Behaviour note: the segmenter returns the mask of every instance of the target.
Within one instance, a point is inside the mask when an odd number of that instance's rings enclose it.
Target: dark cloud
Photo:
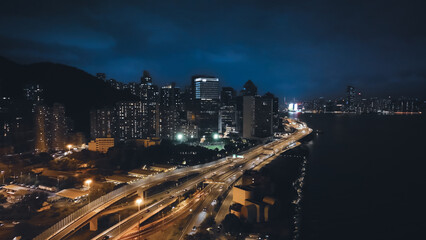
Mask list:
[[[108,76],[125,82],[138,81],[143,69],[150,70],[158,84],[164,84],[174,81],[181,85],[188,84],[191,75],[201,73],[217,75],[225,84],[239,89],[247,79],[252,79],[262,92],[271,91],[280,96],[307,98],[313,96],[343,95],[346,85],[352,84],[370,95],[381,94],[425,96],[426,85],[424,75],[426,60],[426,49],[424,43],[426,39],[426,17],[423,11],[426,5],[423,1],[349,1],[327,0],[322,1],[89,1],[5,1],[0,3],[0,54],[21,62],[52,61],[79,67],[91,73],[106,72]]]

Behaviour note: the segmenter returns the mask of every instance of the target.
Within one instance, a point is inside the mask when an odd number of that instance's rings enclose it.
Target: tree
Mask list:
[[[198,232],[193,235],[187,235],[185,236],[185,240],[210,240],[211,238],[210,234],[205,230],[199,230]]]
[[[50,154],[43,152],[33,157],[32,162],[33,163],[35,164],[40,163],[47,163],[52,160],[53,160],[53,158]]]
[[[0,194],[0,204],[4,203],[8,200],[7,199],[3,194]]]
[[[209,215],[211,216],[209,216],[204,220],[200,226],[202,229],[210,227],[216,224],[213,216]]]
[[[236,233],[241,231],[242,227],[242,223],[238,217],[233,214],[227,214],[222,222],[223,227],[225,231],[225,232]]]

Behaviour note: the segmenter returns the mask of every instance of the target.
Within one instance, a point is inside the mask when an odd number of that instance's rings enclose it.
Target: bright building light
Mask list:
[[[181,133],[177,134],[177,138],[178,140],[182,140],[183,139],[183,135],[184,134]]]
[[[288,109],[289,111],[293,111],[294,109],[294,104],[292,103],[290,103]]]
[[[214,133],[213,135],[213,139],[218,139],[219,138],[219,134],[218,133]]]
[[[91,179],[87,179],[87,181],[86,179],[84,183],[89,187],[87,188],[90,188],[90,183],[91,185],[92,181]]]

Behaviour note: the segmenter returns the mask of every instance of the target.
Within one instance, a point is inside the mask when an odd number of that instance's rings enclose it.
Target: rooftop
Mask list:
[[[57,193],[56,194],[56,195],[67,198],[74,200],[80,198],[89,194],[89,191],[84,191],[77,189],[65,189]]]

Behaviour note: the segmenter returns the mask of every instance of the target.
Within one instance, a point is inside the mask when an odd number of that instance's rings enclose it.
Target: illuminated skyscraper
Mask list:
[[[219,84],[219,79],[214,77],[194,76],[192,79],[192,88],[194,103],[194,111],[196,119],[196,123],[198,127],[199,131],[199,136],[207,135],[207,136],[218,132],[219,118],[220,91]]]
[[[154,137],[158,137],[159,133],[159,108],[158,104],[159,98],[159,91],[157,86],[153,85],[151,76],[148,71],[144,71],[141,78],[140,91],[141,107],[142,129],[142,138]]]
[[[50,123],[51,145],[51,149],[56,150],[61,150],[65,149],[67,137],[68,130],[67,123],[65,115],[65,109],[63,105],[55,102],[51,109]]]
[[[46,152],[50,150],[61,150],[66,149],[66,143],[68,139],[68,130],[67,119],[65,116],[65,109],[63,105],[58,103],[54,103],[54,105],[50,108],[44,105],[37,105],[35,109],[35,150],[38,152]]]
[[[244,86],[244,88],[241,92],[243,96],[242,97],[242,134],[244,138],[261,138],[268,137],[273,135],[274,127],[274,119],[275,111],[278,118],[278,99],[274,97],[274,95],[270,93],[265,94],[264,96],[257,96],[257,88],[250,79]]]
[[[159,106],[160,112],[159,127],[160,137],[165,138],[171,139],[175,139],[175,137],[180,127],[179,123],[182,104],[180,96],[180,88],[176,88],[174,82],[172,84],[165,86],[160,89],[160,102]]]
[[[234,89],[230,87],[223,87],[221,93],[221,104],[219,114],[219,133],[228,134],[231,132],[236,132],[237,126],[237,115],[238,117],[236,106],[236,93]]]
[[[346,100],[347,111],[352,112],[356,111],[355,110],[355,98],[356,94],[355,92],[355,88],[351,86],[347,86],[347,102]]]
[[[102,138],[104,138],[110,136],[114,136],[114,113],[113,109],[107,108],[102,108],[104,109],[100,109],[92,110],[90,113],[90,128],[91,139]]]
[[[49,121],[48,114],[48,110],[46,106],[42,105],[38,105],[35,109],[35,151],[38,152],[46,152],[49,150],[49,146],[48,141],[49,143],[48,130]]]
[[[140,101],[131,101],[127,102],[120,102],[116,104],[116,111],[117,115],[116,126],[116,132],[115,137],[120,140],[135,139],[142,138],[142,127],[141,129],[142,123],[142,105]]]

